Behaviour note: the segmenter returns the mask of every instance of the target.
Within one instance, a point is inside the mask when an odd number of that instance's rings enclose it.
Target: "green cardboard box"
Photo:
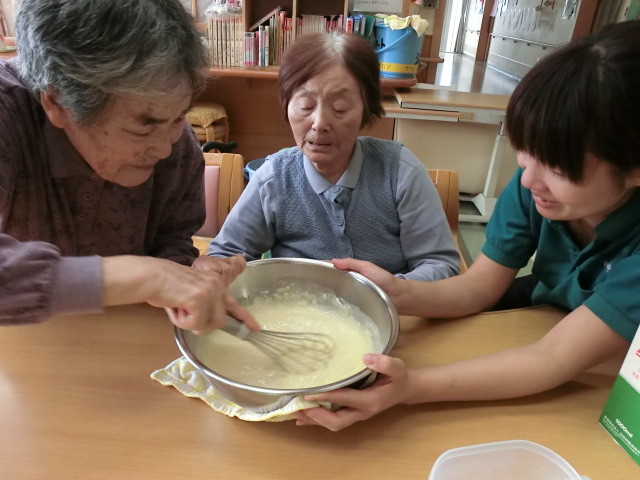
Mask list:
[[[640,329],[639,329],[625,358],[618,376],[613,386],[608,400],[600,417],[600,423],[620,446],[626,451],[636,463],[640,466]]]

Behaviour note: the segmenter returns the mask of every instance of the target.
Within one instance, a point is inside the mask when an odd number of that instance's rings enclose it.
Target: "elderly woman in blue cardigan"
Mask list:
[[[304,35],[289,49],[281,65],[279,80],[284,117],[289,121],[297,146],[271,155],[255,173],[209,249],[209,256],[230,256],[241,252],[247,260],[257,259],[268,250],[273,257],[294,257],[326,260],[347,257],[368,260],[401,278],[429,281],[451,277],[459,272],[459,257],[436,190],[425,168],[415,156],[399,142],[358,136],[361,129],[385,114],[381,104],[378,59],[372,47],[359,37],[342,33],[322,34]]]

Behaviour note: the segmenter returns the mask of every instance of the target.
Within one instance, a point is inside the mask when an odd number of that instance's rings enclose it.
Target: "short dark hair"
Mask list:
[[[363,112],[362,127],[372,124],[377,118],[384,116],[384,111],[381,101],[379,63],[376,53],[372,46],[361,37],[337,31],[329,33],[314,33],[303,35],[288,48],[281,63],[279,75],[280,95],[284,118],[288,121],[287,107],[296,90],[313,77],[335,64],[341,64],[354,76],[361,90],[364,106]]]
[[[562,171],[575,184],[583,179],[585,164],[585,154],[589,153],[610,164],[622,175],[640,166],[640,133],[637,120],[640,109],[640,19],[605,26],[597,33],[573,42],[557,50],[541,60],[522,80],[511,97],[507,111],[507,132],[514,149],[528,153],[544,164]]]

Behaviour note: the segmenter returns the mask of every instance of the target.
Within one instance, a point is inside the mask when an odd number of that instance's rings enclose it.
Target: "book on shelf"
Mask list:
[[[260,26],[268,22],[269,22],[270,18],[279,15],[279,12],[283,10],[282,7],[278,6],[269,12],[265,15],[248,29],[248,31],[257,31],[259,27]]]
[[[229,41],[230,35],[230,31],[229,27],[231,23],[225,18],[222,23],[223,27],[223,35],[222,35],[224,46],[223,53],[224,51],[223,60],[223,66],[229,66],[232,55],[231,48],[232,50],[232,45]]]
[[[293,41],[293,36],[294,28],[293,30],[294,23],[291,17],[285,17],[282,23],[283,35],[282,51],[281,49],[280,57]]]
[[[280,22],[280,18],[279,14],[270,17],[269,22],[269,45],[270,47],[268,51],[268,65],[277,65],[278,50],[280,33],[281,29]]]
[[[347,33],[353,33],[354,24],[354,20],[352,16],[348,16],[345,22],[344,28]]]
[[[256,32],[245,32],[244,37],[244,62],[243,62],[245,66],[257,66],[257,53]]]
[[[269,40],[270,30],[269,26],[264,26],[260,25],[258,31],[258,66],[266,66],[270,65],[269,60]]]
[[[280,63],[283,52],[292,40],[291,18],[287,16],[287,12],[280,7],[276,7],[265,15],[248,29],[249,32],[255,32],[258,52],[256,65],[263,66],[276,65]]]
[[[238,14],[222,14],[209,16],[207,30],[209,42],[209,52],[212,65],[223,66],[240,66],[244,64],[243,59],[244,31],[242,17]]]
[[[371,15],[362,15],[365,21],[363,34],[362,34],[365,39],[375,42],[374,28],[376,21],[376,17]]]
[[[267,66],[271,64],[269,62],[270,52],[270,28],[268,25],[264,27],[264,31],[263,56],[263,66]]]
[[[296,37],[311,32],[328,32],[336,30],[344,30],[367,39],[372,37],[375,17],[364,14],[353,14],[346,17],[340,14],[330,15],[311,15],[303,14],[293,19],[280,5],[271,10],[258,21],[246,29],[240,13],[225,13],[208,16],[207,30],[209,41],[209,50],[212,66],[260,66],[279,65],[286,50]]]
[[[244,25],[242,19],[242,18],[239,14],[235,19],[235,34],[234,38],[235,42],[236,52],[234,63],[237,66],[242,66],[243,62],[242,60],[243,48]]]
[[[361,24],[363,21],[363,16],[360,14],[354,14],[356,15],[352,15],[353,21],[353,29],[352,33],[356,35],[360,36]]]

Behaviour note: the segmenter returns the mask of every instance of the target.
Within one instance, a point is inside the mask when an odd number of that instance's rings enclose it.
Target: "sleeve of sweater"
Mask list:
[[[436,189],[423,165],[410,150],[403,146],[401,151],[396,196],[400,221],[400,236],[402,248],[410,269],[408,273],[395,275],[401,278],[423,281],[432,281],[450,277],[459,273],[459,256]]]
[[[3,232],[11,211],[11,200],[15,183],[16,164],[31,153],[20,150],[31,145],[25,129],[17,126],[29,116],[30,108],[25,96],[15,92],[17,83],[3,64],[0,101],[0,129],[0,325],[28,323],[43,321],[53,316],[64,313],[100,311],[103,303],[101,262],[99,257],[62,257],[57,247],[49,243],[37,241],[22,242]]]
[[[56,247],[44,242],[20,242],[5,234],[0,234],[0,324],[16,324],[40,322],[58,314],[101,311],[103,302],[102,275],[100,257],[61,257]]]

